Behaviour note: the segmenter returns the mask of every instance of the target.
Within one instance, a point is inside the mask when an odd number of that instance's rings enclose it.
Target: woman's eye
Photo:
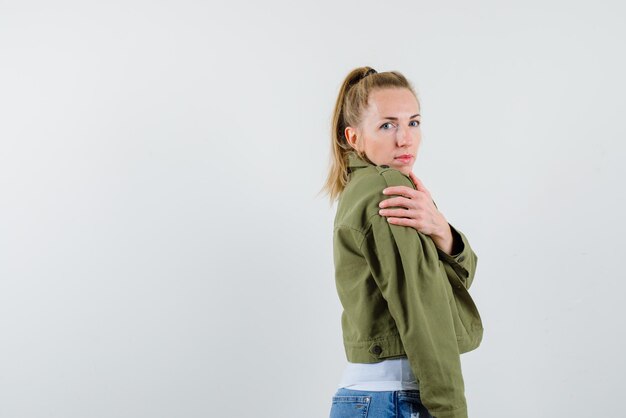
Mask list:
[[[415,122],[415,125],[411,125],[414,126],[418,126],[422,123],[421,122],[417,120],[414,120],[409,123],[411,123]]]
[[[388,125],[392,125],[392,123],[388,122],[386,124],[385,122],[382,126],[381,124],[381,128],[386,129],[388,128],[384,128]]]

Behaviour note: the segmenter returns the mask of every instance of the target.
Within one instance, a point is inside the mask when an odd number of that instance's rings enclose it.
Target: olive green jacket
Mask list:
[[[343,310],[341,318],[345,351],[348,361],[359,363],[375,363],[387,358],[406,356],[418,381],[422,401],[431,414],[438,418],[467,418],[467,409],[459,354],[477,348],[482,340],[483,328],[479,313],[467,290],[472,283],[478,259],[464,234],[451,226],[456,248],[461,249],[457,254],[449,255],[437,248],[430,237],[412,228],[389,223],[386,217],[379,214],[379,202],[392,196],[381,194],[385,187],[401,185],[416,188],[410,178],[399,171],[385,166],[377,166],[367,162],[351,151],[348,158],[349,180],[339,199],[334,225],[333,239],[336,286]]]

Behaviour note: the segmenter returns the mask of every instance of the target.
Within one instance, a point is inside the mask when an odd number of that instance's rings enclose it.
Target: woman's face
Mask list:
[[[411,91],[405,88],[387,88],[373,90],[369,95],[368,107],[365,111],[360,125],[355,128],[347,126],[345,133],[348,143],[354,148],[364,153],[375,165],[387,165],[398,170],[407,176],[412,169],[421,140],[421,117],[419,113],[419,104]]]

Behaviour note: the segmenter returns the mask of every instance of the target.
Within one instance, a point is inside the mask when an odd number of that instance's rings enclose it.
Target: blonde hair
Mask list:
[[[339,198],[348,181],[347,154],[352,151],[357,153],[361,158],[371,162],[365,155],[352,147],[348,142],[345,136],[345,129],[349,126],[356,127],[361,123],[364,111],[368,106],[368,99],[373,90],[387,88],[408,88],[420,103],[412,85],[400,72],[394,71],[377,73],[373,68],[367,66],[357,68],[351,71],[343,81],[335,104],[331,126],[331,148],[330,165],[327,179],[322,189],[329,197],[331,203]]]

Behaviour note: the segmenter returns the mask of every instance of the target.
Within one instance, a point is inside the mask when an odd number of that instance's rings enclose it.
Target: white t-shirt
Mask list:
[[[419,390],[418,384],[409,363],[408,358],[402,357],[403,358],[387,359],[377,363],[366,364],[366,363],[348,363],[344,371],[339,387],[356,390],[381,391],[410,390]]]

